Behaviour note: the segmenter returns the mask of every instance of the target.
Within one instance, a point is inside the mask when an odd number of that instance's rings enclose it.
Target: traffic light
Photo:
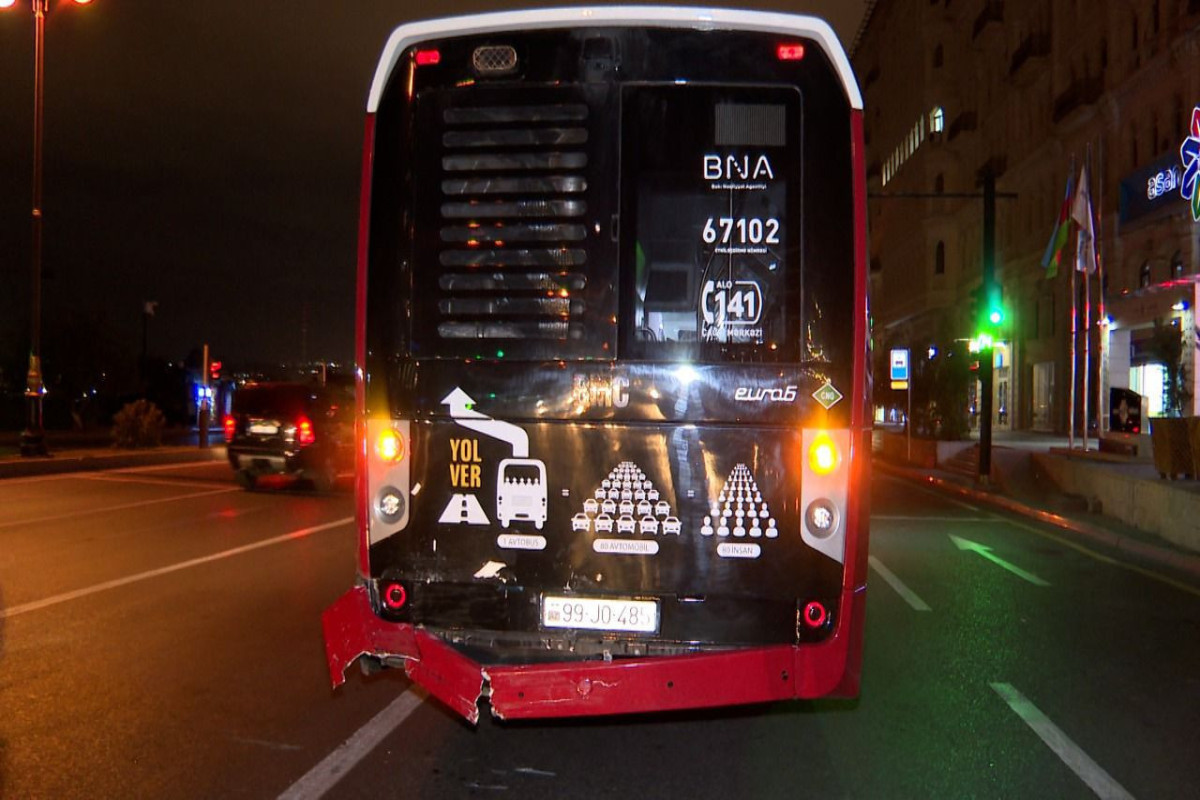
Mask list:
[[[1002,339],[1007,317],[1003,301],[1002,288],[997,284],[979,286],[971,294],[971,307],[974,329],[969,344],[969,350],[974,353],[991,349],[996,341]]]
[[[210,379],[213,381],[219,380],[221,374],[222,362],[218,360],[212,360],[209,364]]]

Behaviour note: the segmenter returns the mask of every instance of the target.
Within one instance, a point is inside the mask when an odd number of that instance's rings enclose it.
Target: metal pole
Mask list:
[[[980,349],[979,372],[981,388],[980,447],[978,472],[980,482],[987,484],[990,480],[992,436],[994,344]],[[991,301],[995,295],[995,177],[990,167],[984,174],[982,250],[983,272],[982,281],[984,314],[989,313]]]
[[[199,447],[203,449],[209,446],[210,405],[208,397],[210,361],[209,344],[204,344],[203,347],[200,403],[198,413],[198,425]]]
[[[1070,268],[1071,278],[1070,283],[1071,305],[1070,345],[1070,389],[1068,435],[1068,443],[1069,449],[1074,449],[1074,437],[1076,386],[1077,377],[1076,373],[1077,361],[1076,349],[1077,341],[1077,316],[1076,263],[1071,263]]]
[[[1083,415],[1082,448],[1084,452],[1088,451],[1088,429],[1091,418],[1089,413],[1090,395],[1090,370],[1091,366],[1090,355],[1091,322],[1090,307],[1090,273],[1085,270],[1083,275],[1084,287],[1084,360],[1082,406]]]
[[[46,455],[43,419],[43,399],[44,387],[40,348],[42,256],[43,114],[44,80],[44,21],[48,0],[31,0],[35,22],[34,149],[32,200],[32,258],[31,327],[29,364],[25,394],[27,403],[27,425],[20,436],[20,451],[23,456]]]

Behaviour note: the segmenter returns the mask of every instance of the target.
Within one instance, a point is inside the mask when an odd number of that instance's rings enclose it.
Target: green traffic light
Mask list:
[[[990,322],[994,325],[999,325],[1003,319],[1003,313],[998,309],[994,309],[989,313],[989,318]]]

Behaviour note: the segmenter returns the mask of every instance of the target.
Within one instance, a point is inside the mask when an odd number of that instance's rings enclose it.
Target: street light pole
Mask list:
[[[42,265],[43,247],[43,129],[45,20],[50,0],[30,0],[35,23],[34,138],[33,165],[32,210],[30,351],[25,394],[27,407],[26,426],[20,435],[20,451],[22,456],[46,455],[43,409],[43,398],[45,390],[41,360]],[[0,10],[14,5],[15,0],[0,0]],[[75,0],[77,4],[84,5],[92,0]]]
[[[43,121],[44,89],[44,26],[48,0],[31,0],[35,22],[34,149],[32,204],[32,280],[30,353],[25,395],[27,400],[27,424],[20,437],[20,451],[23,456],[46,455],[43,421],[43,406],[44,384],[41,370],[40,355],[42,253]]]

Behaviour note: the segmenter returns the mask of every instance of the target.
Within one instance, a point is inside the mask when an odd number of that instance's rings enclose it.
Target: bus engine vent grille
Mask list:
[[[561,340],[582,338],[581,322],[587,263],[588,107],[580,101],[525,105],[454,107],[443,110],[439,297],[437,301],[438,334],[446,339],[526,339]]]

